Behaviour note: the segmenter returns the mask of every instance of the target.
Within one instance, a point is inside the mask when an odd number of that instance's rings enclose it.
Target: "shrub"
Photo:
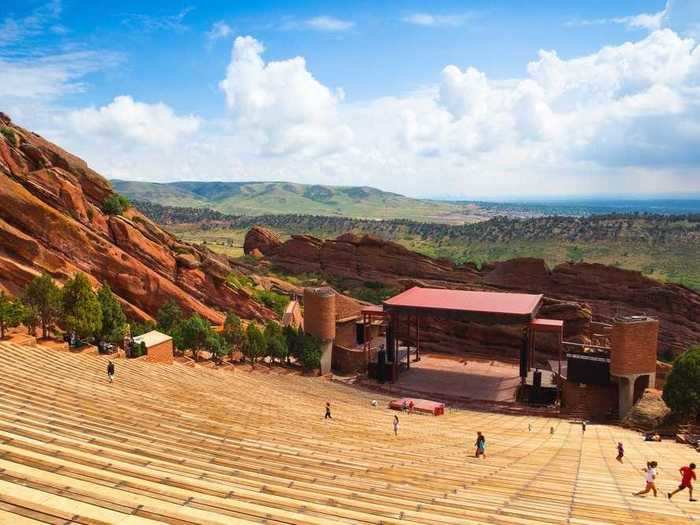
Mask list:
[[[276,293],[276,292],[265,290],[255,290],[254,295],[255,299],[277,313],[277,315],[282,316],[286,307],[290,300],[288,296]]]
[[[700,346],[688,350],[674,361],[672,369],[667,378],[663,392],[663,400],[674,413],[682,417],[694,417],[700,412]]]
[[[253,280],[242,274],[238,274],[232,273],[227,276],[227,282],[233,287],[237,289],[249,288],[254,286]]]
[[[147,354],[147,349],[145,343],[143,341],[139,343],[132,346],[130,357],[135,358],[140,357]]]
[[[18,139],[16,134],[13,130],[3,125],[0,129],[0,133],[6,138],[7,142],[14,147],[18,147]]]
[[[102,208],[105,213],[109,215],[121,215],[125,210],[129,208],[130,204],[127,198],[118,194],[114,193],[107,197],[104,202]]]

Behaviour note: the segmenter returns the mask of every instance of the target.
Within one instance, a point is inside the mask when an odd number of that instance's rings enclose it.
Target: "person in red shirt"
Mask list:
[[[693,490],[692,481],[696,479],[695,469],[696,467],[695,463],[691,463],[687,466],[685,466],[680,469],[679,470],[682,476],[681,483],[678,488],[674,492],[668,493],[668,498],[671,499],[673,495],[674,495],[688,487],[689,493],[689,500],[693,502],[698,500],[693,499]]]

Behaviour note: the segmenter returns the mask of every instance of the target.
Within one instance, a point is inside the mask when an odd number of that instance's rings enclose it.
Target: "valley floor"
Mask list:
[[[698,457],[690,448],[671,442],[646,443],[638,433],[613,426],[590,425],[584,435],[579,425],[563,420],[450,409],[444,417],[402,415],[398,437],[392,434],[392,412],[385,408],[389,398],[320,379],[261,369],[254,372],[209,369],[178,364],[158,365],[139,360],[116,360],[116,382],[107,383],[106,358],[0,342],[0,523],[144,523],[393,524],[638,524],[681,524],[700,519],[700,508],[681,493],[670,502],[664,496],[638,498],[631,495],[645,484],[641,469],[649,459],[660,462],[658,483],[663,492],[677,486],[679,467]],[[476,430],[486,433],[487,459],[472,458]],[[615,445],[622,440],[627,454],[624,465],[615,460]],[[324,404],[331,402],[333,420],[323,420]]]

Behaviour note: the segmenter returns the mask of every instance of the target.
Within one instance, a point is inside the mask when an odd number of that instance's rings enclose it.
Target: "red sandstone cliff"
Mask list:
[[[680,285],[666,284],[645,277],[641,273],[598,264],[562,264],[550,270],[541,259],[522,258],[490,264],[479,270],[472,265],[458,265],[446,260],[437,260],[411,251],[397,244],[372,237],[346,234],[332,240],[322,240],[309,236],[295,236],[282,244],[273,232],[262,228],[254,228],[246,239],[248,249],[256,249],[255,239],[265,239],[265,252],[275,265],[294,273],[313,272],[357,283],[376,281],[402,288],[417,284],[426,286],[521,291],[544,293],[546,297],[541,316],[565,320],[565,336],[571,338],[587,333],[592,314],[595,320],[608,321],[617,314],[648,314],[660,318],[660,352],[669,349],[678,354],[693,344],[700,344],[700,294]],[[516,334],[502,332],[503,340],[516,341]],[[496,335],[484,333],[484,342]],[[436,342],[442,336],[435,332]]]
[[[150,319],[164,302],[173,299],[187,312],[197,312],[214,322],[223,321],[222,311],[232,309],[245,318],[270,319],[275,313],[252,300],[245,292],[227,286],[226,278],[232,269],[227,259],[211,252],[179,241],[131,207],[121,216],[106,215],[101,210],[102,203],[112,192],[109,182],[87,166],[85,162],[35,134],[13,124],[5,114],[0,113],[0,125],[11,130],[10,137],[0,133],[0,289],[17,295],[35,275],[46,272],[62,283],[79,270],[86,273],[96,286],[105,281],[120,298],[129,315],[142,319]]]

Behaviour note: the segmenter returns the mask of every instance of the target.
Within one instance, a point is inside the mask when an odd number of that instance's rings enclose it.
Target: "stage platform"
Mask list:
[[[389,408],[396,410],[402,410],[405,402],[407,407],[413,401],[413,411],[419,413],[431,414],[436,416],[444,414],[445,404],[428,400],[415,398],[403,398],[399,399],[393,400],[389,403]]]
[[[392,385],[398,389],[404,389],[414,394],[435,398],[468,399],[478,401],[515,402],[516,392],[520,383],[518,364],[468,356],[457,356],[441,354],[422,354],[419,362],[412,361],[410,369],[401,371],[397,382]]]

